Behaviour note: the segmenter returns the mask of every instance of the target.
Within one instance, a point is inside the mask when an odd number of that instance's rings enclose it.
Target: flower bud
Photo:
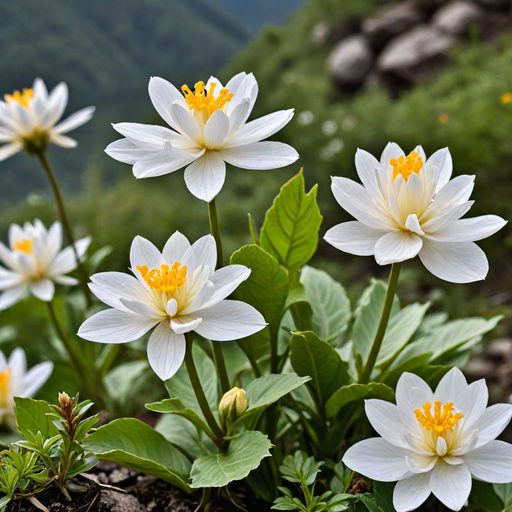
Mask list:
[[[219,403],[219,412],[220,420],[224,430],[228,430],[229,426],[247,410],[248,404],[245,390],[237,387],[234,387],[224,394]]]

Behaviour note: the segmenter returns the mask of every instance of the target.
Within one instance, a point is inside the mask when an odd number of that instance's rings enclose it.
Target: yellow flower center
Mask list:
[[[208,91],[206,88],[204,82],[200,81],[194,85],[194,93],[186,84],[181,87],[186,102],[190,109],[194,110],[195,112],[203,115],[205,121],[216,111],[224,108],[227,103],[233,98],[233,94],[226,88],[221,89],[217,97],[214,96],[214,91],[218,84],[214,82],[210,83]]]
[[[463,414],[459,412],[454,414],[454,406],[453,402],[442,403],[441,401],[435,401],[433,404],[433,414],[432,411],[432,404],[429,402],[424,403],[422,409],[417,409],[414,411],[418,422],[423,428],[440,436],[453,429],[459,420],[463,418]]]
[[[162,264],[160,268],[152,269],[150,270],[147,265],[139,266],[136,267],[141,274],[143,278],[150,287],[158,291],[166,293],[173,293],[175,290],[184,286],[186,282],[187,272],[187,267],[176,261],[170,268],[169,265]]]
[[[33,243],[32,239],[21,239],[23,240],[18,240],[14,242],[14,250],[23,252],[27,254],[31,254],[33,251]]]
[[[501,95],[500,99],[502,104],[505,105],[512,103],[512,92],[505,92]]]
[[[419,173],[423,167],[424,163],[423,159],[420,154],[416,151],[412,151],[406,156],[408,157],[401,156],[398,158],[394,158],[390,159],[389,163],[393,168],[393,181],[400,173],[406,182],[412,173]]]
[[[0,372],[0,407],[4,408],[8,407],[10,399],[9,400],[10,395],[11,379],[11,368],[7,368]]]
[[[19,104],[23,107],[26,108],[29,106],[30,102],[34,96],[34,91],[30,88],[25,88],[21,91],[17,90],[10,94],[3,95],[6,102],[15,102]]]

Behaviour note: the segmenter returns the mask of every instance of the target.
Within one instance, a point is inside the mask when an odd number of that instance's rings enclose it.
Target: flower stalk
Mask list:
[[[88,309],[92,304],[91,294],[87,285],[88,279],[88,272],[78,253],[74,237],[66,210],[62,193],[55,174],[52,169],[48,161],[45,150],[34,152],[45,172],[51,187],[57,207],[60,219],[70,245],[71,245],[77,266],[79,270],[81,285],[86,301]]]
[[[388,282],[387,290],[379,323],[369,356],[367,362],[362,371],[360,376],[359,383],[366,384],[370,380],[371,374],[375,366],[382,344],[389,320],[396,288],[400,272],[400,262],[392,264]]]

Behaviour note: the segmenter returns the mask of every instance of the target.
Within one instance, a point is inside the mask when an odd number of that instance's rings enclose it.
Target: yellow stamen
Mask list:
[[[26,108],[29,106],[30,102],[34,96],[34,91],[30,88],[25,88],[21,91],[17,90],[10,94],[3,95],[6,102],[15,102],[21,105],[22,107]]]
[[[204,82],[200,81],[194,85],[194,93],[185,83],[181,89],[184,95],[187,105],[194,111],[203,115],[205,122],[216,110],[223,109],[228,102],[233,98],[233,94],[226,88],[221,89],[217,97],[213,96],[217,83],[211,82],[207,91]]]
[[[160,268],[150,270],[147,265],[139,266],[136,267],[141,274],[143,278],[150,287],[156,290],[166,293],[173,293],[175,290],[184,286],[186,282],[187,272],[187,267],[176,261],[171,267],[162,263]]]
[[[505,92],[500,96],[500,100],[503,105],[506,105],[512,103],[512,92]]]
[[[31,254],[33,251],[33,243],[32,239],[21,239],[23,240],[18,240],[14,242],[14,250],[23,252],[27,254]]]
[[[390,159],[389,163],[393,168],[393,181],[400,173],[406,182],[412,173],[419,173],[423,167],[424,163],[423,159],[420,154],[416,151],[411,151],[407,157],[401,156],[398,158],[394,158]]]
[[[414,411],[417,419],[421,426],[427,430],[439,435],[440,436],[453,429],[459,420],[463,418],[463,414],[459,412],[454,414],[454,406],[453,402],[442,403],[441,401],[435,401],[433,404],[433,415],[432,412],[432,404],[429,402],[424,403],[422,407],[423,410],[417,409]]]
[[[10,401],[9,396],[10,398],[11,368],[7,368],[0,372],[0,407],[4,408],[8,406]]]

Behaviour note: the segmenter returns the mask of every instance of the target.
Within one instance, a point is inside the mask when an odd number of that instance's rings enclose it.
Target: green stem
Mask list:
[[[90,291],[87,285],[89,277],[86,267],[79,256],[72,230],[66,211],[63,196],[61,191],[55,174],[51,168],[45,153],[44,151],[38,151],[36,155],[47,176],[49,182],[55,199],[60,219],[68,241],[72,248],[77,266],[81,275],[81,284],[88,308],[92,305],[92,301]]]
[[[88,377],[88,370],[83,365],[83,359],[81,355],[77,354],[76,349],[65,333],[57,317],[53,303],[51,301],[46,303],[47,305],[50,321],[67,353],[79,376],[81,382],[91,399],[95,402],[98,407],[104,407],[104,400],[102,392],[98,393],[96,391],[98,384],[103,391],[103,385],[104,385],[102,377],[97,383],[93,375],[91,382]]]
[[[189,332],[185,335],[187,345],[185,355],[185,362],[187,370],[197,401],[205,419],[217,439],[217,443],[219,447],[222,445],[223,437],[223,433],[216,420],[211,410],[201,384],[193,358],[192,349],[193,343],[193,339]]]
[[[365,384],[370,380],[371,374],[375,366],[381,347],[389,320],[398,279],[400,271],[400,263],[393,263],[391,269],[386,294],[378,327],[366,365],[364,367],[359,380],[360,383]]]
[[[215,238],[217,254],[217,268],[221,268],[224,265],[222,240],[220,226],[217,213],[215,198],[208,205],[208,214],[211,234]],[[221,344],[213,342],[212,345],[214,357],[214,360],[221,386],[222,392],[225,393],[231,388]]]

